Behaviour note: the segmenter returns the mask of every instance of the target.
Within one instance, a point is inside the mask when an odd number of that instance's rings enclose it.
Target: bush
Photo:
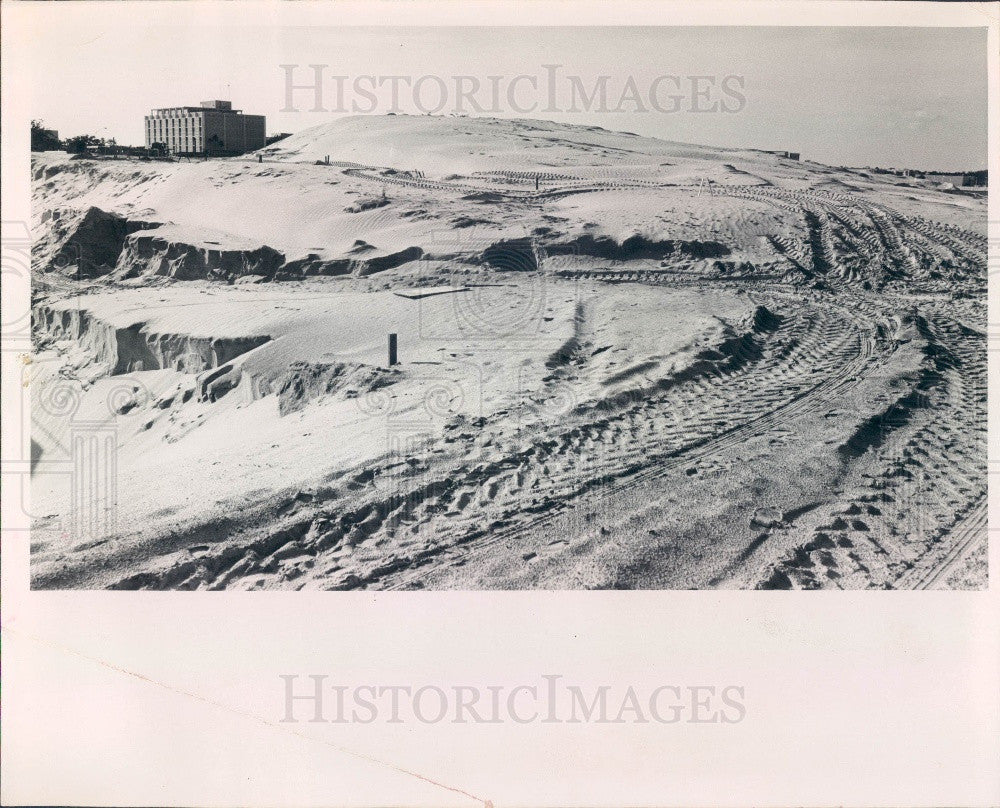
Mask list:
[[[53,131],[45,128],[43,122],[39,120],[33,120],[31,123],[31,151],[47,151],[58,150],[62,148],[62,143],[55,135]]]
[[[355,213],[378,208],[389,204],[389,199],[384,195],[378,196],[361,197],[345,209],[346,212]]]

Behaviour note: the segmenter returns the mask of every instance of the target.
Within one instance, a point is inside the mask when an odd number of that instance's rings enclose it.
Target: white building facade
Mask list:
[[[245,114],[240,110],[233,110],[230,101],[211,100],[203,102],[199,105],[152,110],[150,115],[145,116],[145,140],[147,148],[159,143],[171,154],[240,154],[264,147],[266,140],[266,116]]]

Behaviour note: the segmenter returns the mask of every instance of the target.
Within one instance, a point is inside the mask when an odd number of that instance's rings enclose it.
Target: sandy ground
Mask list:
[[[349,119],[295,135],[253,158],[203,162],[75,161],[54,153],[35,156],[35,353],[29,373],[33,431],[33,586],[45,588],[975,588],[985,586],[985,200],[752,151],[717,150],[551,123],[390,116]],[[398,334],[399,364],[387,365],[389,333]]]

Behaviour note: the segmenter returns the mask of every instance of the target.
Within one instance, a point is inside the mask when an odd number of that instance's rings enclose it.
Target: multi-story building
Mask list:
[[[145,140],[147,148],[159,143],[171,154],[200,154],[235,155],[261,148],[265,145],[265,116],[244,114],[239,110],[233,110],[230,101],[210,100],[195,106],[155,109],[145,119]]]

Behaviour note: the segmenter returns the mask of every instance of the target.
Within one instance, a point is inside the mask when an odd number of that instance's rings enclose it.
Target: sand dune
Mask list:
[[[748,150],[720,150],[544,121],[363,115],[313,127],[248,158],[172,163],[34,156],[34,364],[33,586],[42,587],[169,588],[855,588],[978,587],[984,584],[986,202],[977,198]],[[73,453],[80,424],[102,425],[116,472],[97,497],[81,503]],[[399,364],[388,366],[389,333],[398,334]]]

